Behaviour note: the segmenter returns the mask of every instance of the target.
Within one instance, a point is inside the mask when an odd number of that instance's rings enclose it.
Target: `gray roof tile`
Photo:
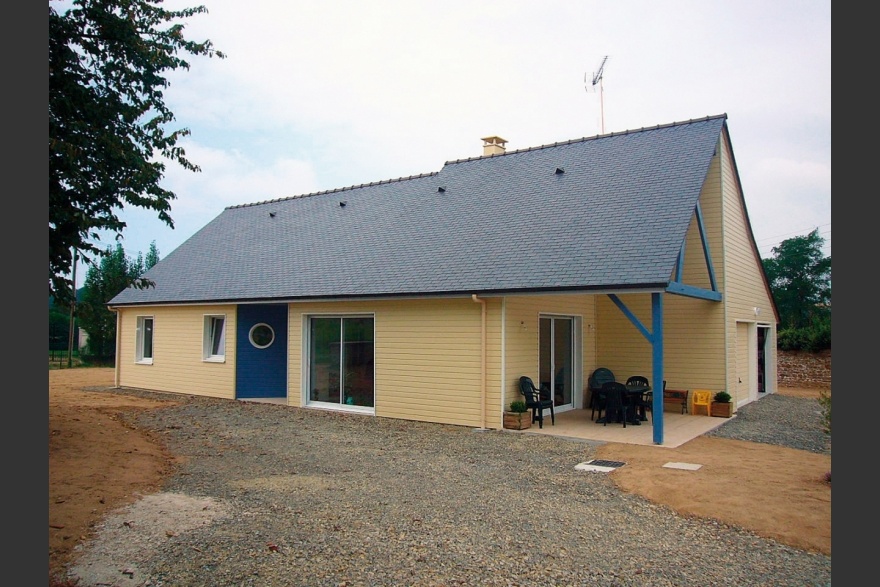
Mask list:
[[[336,297],[428,295],[555,290],[618,289],[657,286],[668,282],[727,116],[712,117],[449,162],[438,172],[227,208],[145,274],[156,286],[141,290],[130,287],[111,300],[112,305],[213,301],[278,300]]]

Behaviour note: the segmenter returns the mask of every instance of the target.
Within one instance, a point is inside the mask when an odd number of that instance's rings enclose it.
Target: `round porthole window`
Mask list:
[[[251,328],[249,334],[249,339],[252,345],[258,348],[268,348],[274,341],[275,335],[272,327],[264,323],[258,323]]]

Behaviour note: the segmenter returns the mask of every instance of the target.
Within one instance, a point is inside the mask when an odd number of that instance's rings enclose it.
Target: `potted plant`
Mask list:
[[[711,403],[710,412],[712,416],[730,418],[733,412],[733,404],[731,395],[724,390],[716,392]]]
[[[516,400],[511,402],[509,409],[503,413],[503,425],[505,429],[522,430],[531,427],[532,423],[532,416],[530,411],[527,407],[525,401],[520,400]]]

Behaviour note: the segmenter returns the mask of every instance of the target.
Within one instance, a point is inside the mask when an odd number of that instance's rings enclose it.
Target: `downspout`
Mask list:
[[[116,314],[116,338],[115,345],[116,349],[114,371],[114,388],[120,388],[120,379],[121,339],[122,335],[121,328],[121,313],[116,308],[108,307],[108,309]]]
[[[487,384],[486,386],[487,368],[487,305],[485,300],[478,298],[478,294],[472,294],[472,300],[476,303],[481,303],[481,401],[481,430],[486,430],[486,396]]]

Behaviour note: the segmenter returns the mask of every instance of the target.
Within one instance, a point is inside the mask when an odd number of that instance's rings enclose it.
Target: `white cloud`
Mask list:
[[[180,125],[193,131],[186,144],[187,156],[204,170],[197,175],[169,167],[167,186],[178,194],[171,213],[178,225],[172,237],[137,213],[138,223],[152,228],[127,235],[133,251],[148,249],[152,230],[164,256],[227,206],[439,170],[445,161],[480,155],[482,136],[497,134],[507,139],[511,150],[599,134],[602,111],[607,133],[726,113],[755,236],[761,246],[774,236],[801,234],[825,224],[830,238],[831,96],[831,13],[829,0],[710,2],[690,0],[612,2],[608,0],[485,1],[329,0],[325,2],[204,0],[208,13],[190,18],[184,33],[193,40],[211,39],[228,59],[191,58],[191,70],[174,72],[166,98]],[[606,54],[601,100],[588,81]],[[166,0],[167,8],[191,6],[186,0]]]

